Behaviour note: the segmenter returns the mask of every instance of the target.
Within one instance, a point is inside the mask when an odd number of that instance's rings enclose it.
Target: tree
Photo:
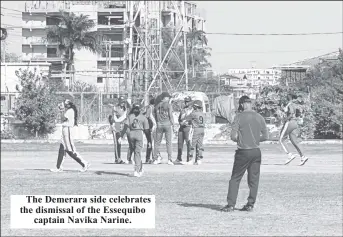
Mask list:
[[[340,48],[337,60],[327,60],[323,59],[322,62],[317,65],[309,71],[304,81],[301,82],[302,86],[306,86],[310,88],[311,94],[312,107],[315,112],[316,128],[315,136],[319,138],[337,138],[342,137],[341,125],[343,120],[342,110],[343,90],[343,53]]]
[[[57,103],[57,99],[55,95],[55,87],[47,83],[49,78],[45,78],[38,74],[36,68],[34,71],[27,69],[23,70],[21,69],[15,72],[20,81],[20,86],[17,84],[17,89],[20,93],[16,101],[16,105],[15,114],[16,118],[23,122],[27,130],[35,137],[42,136],[52,133],[55,129],[55,122],[58,116]]]
[[[297,108],[302,114],[303,120],[303,124],[299,124],[299,136],[305,139],[313,138],[315,130],[315,124],[314,115],[311,104],[311,100],[308,92],[306,88],[297,87],[295,86],[289,87],[281,84],[282,85],[271,86],[267,86],[263,88],[260,94],[255,103],[255,110],[259,113],[264,117],[276,117],[276,126],[280,128],[281,127],[285,117],[282,107],[287,104],[287,95],[291,93],[295,94],[299,99],[294,102]]]
[[[100,34],[96,30],[94,31],[95,26],[95,22],[85,15],[77,15],[71,12],[72,13],[61,12],[60,21],[59,26],[53,26],[49,27],[48,31],[47,36],[48,41],[58,43],[58,48],[65,58],[65,67],[69,70],[74,71],[74,61],[75,49],[85,49],[90,51],[94,53],[99,53],[103,50],[99,42]]]

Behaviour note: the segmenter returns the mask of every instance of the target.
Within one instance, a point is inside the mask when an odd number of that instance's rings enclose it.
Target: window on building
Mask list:
[[[59,25],[60,21],[61,20],[56,17],[50,16],[52,17],[47,17],[46,20],[46,25]]]
[[[97,83],[103,83],[103,78],[102,77],[98,77],[97,79]]]
[[[50,57],[57,57],[57,48],[47,48],[47,55],[48,59]]]

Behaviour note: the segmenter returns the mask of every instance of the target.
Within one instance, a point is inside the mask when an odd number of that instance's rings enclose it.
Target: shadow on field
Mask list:
[[[223,207],[222,205],[214,204],[203,204],[187,203],[176,203],[180,206],[185,207],[197,207],[209,209],[217,211],[221,211],[221,207],[222,209]]]
[[[96,171],[95,174],[100,175],[106,174],[113,175],[125,176],[129,177],[132,175],[125,173],[112,172],[104,171]]]
[[[52,173],[50,169],[24,169],[24,170],[39,171],[46,171]],[[77,170],[63,170],[62,174],[63,173],[68,172],[68,173],[70,172],[74,172],[77,173],[75,172],[79,173],[81,171]]]

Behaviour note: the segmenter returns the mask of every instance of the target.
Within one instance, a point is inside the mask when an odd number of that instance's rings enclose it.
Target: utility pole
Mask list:
[[[146,107],[149,103],[148,82],[149,84],[148,77],[149,79],[148,74],[149,76],[148,72],[145,72],[144,75],[144,85],[145,97],[144,102],[145,100],[145,105]],[[148,40],[148,10],[147,1],[145,1],[145,38],[145,45],[149,45]],[[149,65],[148,62],[148,50],[146,49],[144,49],[145,57],[144,55],[145,60],[144,62],[145,64],[144,69],[147,70],[148,70]]]
[[[188,91],[188,76],[187,53],[187,39],[186,35],[187,35],[186,31],[187,23],[186,14],[185,3],[183,0],[181,3],[182,8],[183,20],[183,28],[184,46],[184,53],[185,75],[186,91]]]
[[[129,15],[129,42],[128,46],[129,62],[129,68],[127,82],[127,87],[128,99],[131,100],[132,98],[132,61],[133,43],[133,28],[134,20],[133,22],[134,6],[134,2],[132,1],[126,1],[126,4],[129,4],[130,8]]]

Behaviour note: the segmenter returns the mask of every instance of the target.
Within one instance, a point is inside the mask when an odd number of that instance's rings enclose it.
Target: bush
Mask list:
[[[15,138],[14,134],[10,131],[6,130],[7,131],[2,131],[1,134],[1,139],[5,139],[3,140],[8,139],[15,139]]]
[[[28,69],[24,70],[20,70],[15,72],[20,80],[20,86],[17,86],[17,89],[20,93],[16,101],[16,107],[15,112],[16,118],[24,123],[24,125],[31,135],[36,137],[45,136],[50,133],[54,132],[56,124],[55,123],[58,114],[57,105],[57,100],[55,94],[55,86],[50,86],[49,83],[48,78],[44,78],[40,75],[38,75],[36,69],[33,72]]]

